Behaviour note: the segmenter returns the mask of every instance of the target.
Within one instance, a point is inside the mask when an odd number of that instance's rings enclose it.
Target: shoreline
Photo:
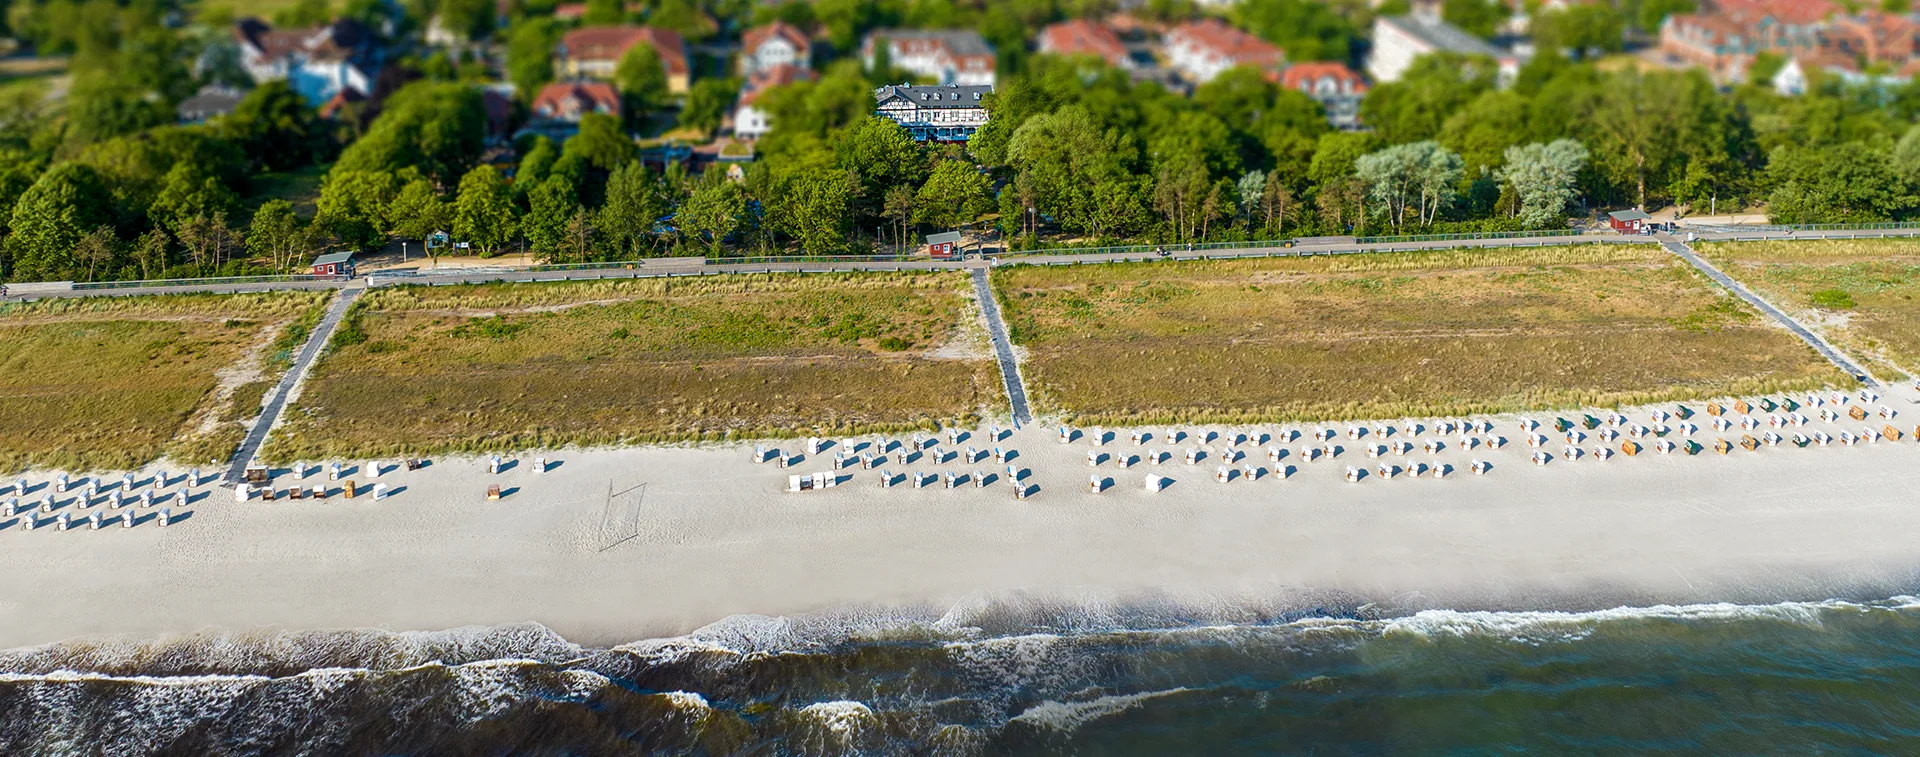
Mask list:
[[[1293,477],[1217,483],[1212,462],[1093,468],[1114,482],[1102,495],[1086,493],[1088,440],[1058,445],[1052,429],[1031,426],[1004,442],[1041,491],[1019,502],[1003,480],[982,488],[879,488],[873,471],[841,471],[852,479],[831,490],[788,494],[787,475],[825,470],[831,449],[788,470],[747,460],[753,444],[573,450],[545,454],[559,465],[544,475],[530,472],[531,452],[496,478],[477,457],[444,457],[418,472],[387,472],[388,500],[361,498],[235,503],[230,490],[200,488],[189,517],[166,528],[22,532],[16,523],[0,528],[0,649],[104,635],[169,635],[204,629],[383,629],[411,631],[535,622],[582,646],[603,647],[681,635],[736,616],[945,612],[978,597],[1022,596],[1037,606],[1090,607],[1101,612],[1164,611],[1171,617],[1273,617],[1301,597],[1341,598],[1351,608],[1389,615],[1426,611],[1594,611],[1613,607],[1886,598],[1920,588],[1920,513],[1906,494],[1915,441],[1667,456],[1654,453],[1531,465],[1512,416],[1497,416],[1502,450],[1410,452],[1403,459],[1445,461],[1457,469],[1447,478],[1340,479],[1345,465],[1374,465],[1343,432],[1341,459],[1292,464]],[[992,462],[901,465],[896,457],[883,469],[1005,472]],[[1108,454],[1140,452],[1123,429],[1109,428]],[[1147,493],[1140,483],[1149,473],[1177,479],[1165,492]],[[1805,430],[1857,429],[1866,423],[1815,421]],[[1263,448],[1248,442],[1243,462],[1268,466]],[[1485,477],[1464,470],[1474,456],[1495,463]],[[509,492],[498,502],[483,499],[492,481]],[[1881,403],[1912,408],[1905,389]],[[938,448],[992,447],[979,438]],[[1700,430],[1696,442],[1739,435]],[[633,492],[608,504],[608,489]]]

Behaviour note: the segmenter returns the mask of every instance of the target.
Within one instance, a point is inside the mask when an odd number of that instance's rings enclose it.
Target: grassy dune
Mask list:
[[[167,455],[194,465],[226,456],[239,438],[236,422],[203,428],[198,421],[203,413],[232,417],[234,392],[220,392],[217,372],[243,363],[266,330],[292,325],[317,313],[325,295],[304,292],[270,294],[57,300],[0,306],[0,470],[39,465],[79,469],[132,467]]]
[[[974,418],[980,407],[1002,401],[987,355],[935,353],[977,328],[960,274],[867,274],[705,277],[688,279],[381,289],[365,296],[312,376],[285,432],[275,434],[267,454],[281,458],[692,440],[899,429]]]
[[[1882,378],[1893,379],[1920,371],[1920,286],[1920,239],[1863,240],[1810,240],[1697,244],[1697,248],[1718,266],[1803,322],[1819,330],[1839,348],[1868,363],[1868,369]]]
[[[1085,422],[1200,422],[1422,416],[1588,405],[1602,406],[1820,386],[1844,378],[1811,351],[1656,248],[1607,245],[1254,260],[998,269],[995,281],[1017,342],[1029,349],[1028,379],[1043,408]]]

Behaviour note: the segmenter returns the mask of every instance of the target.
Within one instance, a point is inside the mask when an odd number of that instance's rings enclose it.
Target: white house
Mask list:
[[[785,65],[810,68],[811,56],[810,40],[800,30],[784,22],[777,21],[770,24],[749,29],[742,36],[742,46],[739,59],[740,76],[749,77],[758,72]]]
[[[892,66],[941,84],[992,87],[996,80],[996,62],[994,52],[977,32],[958,30],[935,31],[891,29],[871,32],[863,43],[862,60],[866,66],[873,67],[877,45],[884,43]]]
[[[742,89],[733,114],[733,133],[737,138],[745,140],[756,140],[769,132],[772,126],[769,114],[757,105],[759,98],[770,89],[798,81],[813,81],[817,76],[812,70],[791,64],[782,64],[758,72],[748,77]]]
[[[275,29],[264,21],[249,17],[236,22],[234,32],[242,54],[242,65],[256,81],[286,79],[291,88],[316,106],[330,101],[344,89],[352,89],[363,95],[370,93],[381,62],[381,53],[372,30],[352,19],[340,19],[322,27],[297,29]]]
[[[1368,61],[1368,72],[1374,81],[1382,83],[1397,81],[1419,56],[1439,52],[1451,52],[1472,56],[1487,56],[1497,61],[1502,82],[1509,81],[1517,74],[1520,61],[1514,53],[1499,50],[1481,39],[1442,20],[1430,11],[1403,16],[1376,18],[1373,33],[1373,49]]]
[[[1285,63],[1284,52],[1279,48],[1214,17],[1181,24],[1168,31],[1163,38],[1164,52],[1170,67],[1179,72],[1184,79],[1195,84],[1206,83],[1223,71],[1236,66],[1253,66],[1276,74]]]

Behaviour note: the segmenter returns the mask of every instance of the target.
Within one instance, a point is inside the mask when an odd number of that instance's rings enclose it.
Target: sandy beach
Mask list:
[[[495,477],[480,458],[444,458],[421,470],[383,475],[394,495],[376,504],[365,493],[364,461],[346,462],[361,498],[236,503],[231,491],[203,486],[171,527],[0,529],[0,646],[30,645],[94,634],[177,632],[210,627],[434,629],[536,620],[581,643],[610,644],[689,630],[731,615],[802,613],[851,605],[943,605],[982,591],[1053,594],[1159,592],[1224,601],[1310,589],[1349,592],[1393,608],[1541,608],[1883,596],[1911,589],[1920,573],[1920,515],[1910,478],[1920,447],[1910,440],[1662,455],[1532,463],[1515,417],[1494,417],[1504,449],[1464,451],[1447,435],[1448,450],[1383,456],[1392,463],[1439,461],[1457,469],[1451,476],[1343,481],[1344,466],[1375,467],[1339,424],[1340,459],[1303,462],[1296,455],[1306,438],[1287,443],[1293,476],[1216,482],[1217,460],[1092,468],[1114,482],[1102,495],[1087,492],[1089,438],[1060,445],[1053,427],[1031,426],[1002,441],[1040,490],[1022,502],[1003,479],[982,488],[879,488],[876,471],[844,470],[847,481],[830,490],[787,494],[787,475],[827,470],[834,448],[786,470],[748,460],[752,445],[560,451],[544,455],[559,464],[543,475],[530,471],[531,453]],[[992,462],[905,463],[894,452],[883,470],[1005,472]],[[1193,447],[1197,443],[1132,445],[1125,429],[1110,429],[1109,455]],[[1879,428],[1882,420],[1821,422],[1817,418],[1802,431]],[[1895,423],[1912,427],[1910,397],[1880,401],[1904,411]],[[1248,442],[1243,461],[1269,468],[1264,447]],[[1159,494],[1143,489],[1149,473],[1175,479]],[[1700,415],[1702,445],[1743,432],[1713,433]],[[1472,457],[1494,463],[1485,477],[1465,471]],[[1184,429],[1273,433],[1286,427]],[[977,435],[947,449],[994,446]],[[490,482],[507,491],[499,502],[483,498]],[[1565,443],[1543,426],[1555,456]]]

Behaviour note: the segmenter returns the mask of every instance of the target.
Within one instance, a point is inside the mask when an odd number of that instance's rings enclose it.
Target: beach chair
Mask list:
[[[1737,400],[1733,406],[1734,412],[1744,415],[1749,414],[1752,408],[1745,400]]]
[[[486,499],[490,501],[498,501],[501,497],[501,488],[499,484],[489,484],[486,490]],[[790,476],[790,491],[800,491],[799,481],[801,476]]]
[[[1706,411],[1710,416],[1719,417],[1724,413],[1724,409],[1718,403],[1710,402],[1706,407]]]
[[[1613,455],[1612,449],[1604,446],[1596,446],[1593,450],[1591,454],[1599,460],[1604,461],[1610,459]]]
[[[1759,443],[1755,438],[1750,435],[1743,435],[1739,445],[1747,451],[1755,451],[1759,447]]]
[[[1471,462],[1470,469],[1476,475],[1485,475],[1491,468],[1491,464],[1487,462],[1475,459]]]
[[[1544,466],[1550,461],[1550,457],[1545,451],[1536,451],[1531,457],[1532,462],[1537,466]]]
[[[1762,436],[1763,441],[1768,447],[1776,446],[1782,441],[1782,437],[1778,434],[1770,431]]]
[[[1103,487],[1103,479],[1097,474],[1090,477],[1089,484],[1089,492],[1093,494],[1098,494],[1102,493]]]
[[[1675,443],[1670,440],[1660,440],[1655,445],[1656,450],[1663,454],[1671,454],[1676,448]]]
[[[1849,408],[1847,415],[1852,419],[1857,421],[1866,419],[1867,413],[1864,409],[1856,405]]]
[[[1344,476],[1345,480],[1350,483],[1357,483],[1360,479],[1360,473],[1355,467],[1347,465]]]
[[[1891,441],[1898,441],[1902,439],[1902,432],[1891,424],[1886,424],[1883,429],[1884,436]]]

